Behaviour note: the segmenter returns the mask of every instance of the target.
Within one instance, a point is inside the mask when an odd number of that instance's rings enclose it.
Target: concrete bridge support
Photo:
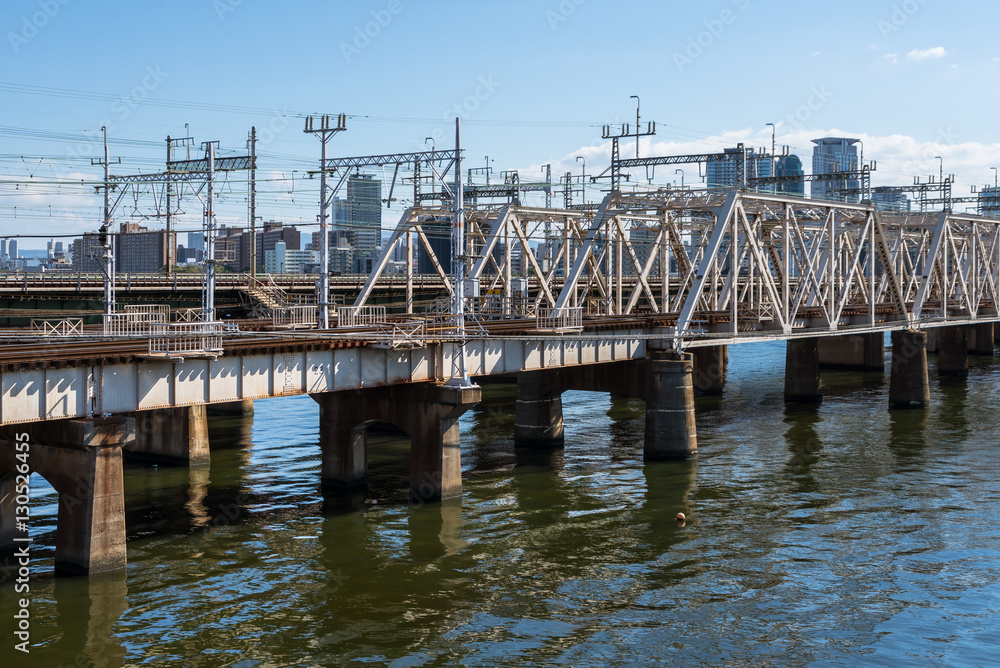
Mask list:
[[[725,375],[728,359],[728,346],[721,346],[699,347],[690,349],[693,356],[693,380],[694,392],[696,396],[718,395],[723,393],[725,381]]]
[[[889,401],[890,408],[923,408],[929,405],[930,395],[926,348],[927,342],[927,333],[920,331],[893,331],[891,335],[892,344]]]
[[[855,370],[884,370],[884,358],[885,354],[884,335],[881,331],[871,333],[824,337],[818,338],[818,352],[820,368]]]
[[[986,323],[978,323],[967,327],[968,345],[968,352],[973,355],[990,356],[994,355],[994,323],[988,322]]]
[[[646,390],[646,410],[644,456],[646,460],[687,459],[697,454],[697,440],[694,410],[693,357],[690,353],[681,354],[660,352],[652,352],[648,361],[648,384]]]
[[[818,339],[814,337],[804,338],[789,339],[786,344],[786,355],[784,389],[785,400],[799,402],[822,402],[822,383],[820,373]]]
[[[639,398],[646,401],[645,443],[644,452],[647,459],[684,459],[697,454],[697,441],[694,414],[693,358],[691,354],[678,355],[674,353],[652,352],[649,359],[520,372],[518,379],[518,398],[515,417],[515,445],[530,447],[560,447],[563,443],[563,426],[560,394],[567,390],[597,391]]]
[[[561,396],[563,389],[559,382],[560,376],[557,372],[539,370],[519,372],[517,379],[517,394],[515,412],[515,428],[514,439],[516,445],[526,447],[562,447],[564,442],[564,429]]]
[[[960,375],[968,372],[968,343],[966,326],[948,326],[938,328],[938,371],[940,375]]]
[[[461,495],[461,466],[458,418],[480,400],[481,391],[478,387],[454,388],[425,383],[419,383],[310,395],[320,406],[320,442],[322,453],[322,479],[324,488],[337,493],[349,492],[367,484],[366,431],[370,424],[381,421],[396,425],[411,437],[410,472],[410,497],[413,502],[435,501]]]
[[[210,404],[206,405],[206,412],[209,417],[222,416],[241,416],[246,417],[254,415],[254,399],[247,399],[238,401]]]
[[[56,537],[55,566],[59,572],[93,573],[117,569],[126,566],[124,495],[122,463],[122,449],[134,440],[134,421],[126,417],[50,421],[5,428],[0,439],[0,547],[6,550],[15,545],[14,538],[24,533],[18,531],[15,517],[17,476],[23,474],[18,466],[26,462],[29,473],[36,472],[46,479],[59,494]],[[28,442],[27,457],[19,461],[16,443]]]
[[[210,457],[206,404],[187,407],[156,409],[131,413],[126,416],[135,419],[135,442],[126,449],[126,455],[150,461],[168,464],[193,465],[209,463]]]

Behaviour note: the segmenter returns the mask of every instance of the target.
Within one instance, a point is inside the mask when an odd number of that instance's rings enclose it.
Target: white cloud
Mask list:
[[[894,53],[887,53],[882,56],[883,59],[887,59],[889,60],[894,64],[898,62],[898,55]]]
[[[915,49],[908,52],[906,58],[910,61],[920,61],[931,58],[943,58],[948,54],[944,47],[940,46],[921,50]]]

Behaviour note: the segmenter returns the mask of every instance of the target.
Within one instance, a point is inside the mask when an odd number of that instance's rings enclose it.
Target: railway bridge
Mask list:
[[[2,331],[0,343],[0,542],[9,547],[18,535],[14,512],[18,476],[37,471],[60,493],[56,554],[57,568],[91,573],[121,567],[126,561],[122,453],[193,465],[208,459],[206,405],[219,404],[242,410],[255,399],[308,394],[319,403],[323,486],[332,493],[365,485],[367,475],[365,433],[375,421],[394,423],[411,437],[410,495],[425,502],[462,493],[458,418],[480,398],[475,378],[516,375],[518,390],[514,440],[523,447],[559,447],[563,433],[560,394],[567,389],[607,390],[646,400],[645,456],[650,459],[688,458],[697,453],[694,393],[722,392],[729,345],[762,340],[786,340],[785,395],[790,402],[822,399],[821,366],[884,370],[886,332],[891,332],[890,408],[928,408],[927,337],[940,356],[939,372],[962,373],[969,351],[992,353],[1000,282],[1000,220],[952,213],[885,214],[868,205],[813,201],[740,191],[658,191],[639,194],[610,193],[594,211],[504,206],[478,208],[470,217],[464,284],[440,276],[446,298],[462,302],[465,314],[393,312],[368,300],[386,262],[380,262],[351,306],[340,306],[328,329],[317,327],[316,305],[281,306],[270,320],[250,328],[213,320],[177,321],[174,309],[138,308],[108,315],[100,327],[65,318]],[[425,236],[421,227],[438,218],[419,208],[406,211],[383,252]],[[533,238],[545,243],[544,251],[524,253],[534,282],[520,284],[511,267],[516,248],[529,249]],[[27,457],[15,445],[25,440],[31,445]],[[295,307],[303,318],[281,320]]]

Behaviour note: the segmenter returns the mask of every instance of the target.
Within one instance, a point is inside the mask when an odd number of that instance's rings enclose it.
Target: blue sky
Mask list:
[[[302,177],[318,163],[319,142],[302,132],[304,113],[348,113],[348,130],[331,140],[331,154],[341,156],[416,150],[432,135],[439,147],[452,145],[454,116],[463,116],[467,166],[521,170],[522,181],[541,177],[540,166],[551,163],[555,174],[581,171],[576,155],[586,156],[588,174],[606,168],[611,149],[601,138],[602,123],[635,122],[635,95],[640,95],[642,121],[656,120],[658,133],[641,144],[642,155],[714,151],[741,141],[757,146],[770,145],[769,121],[777,124],[777,141],[809,161],[811,138],[839,133],[864,139],[866,157],[878,160],[875,184],[909,183],[916,174],[936,173],[940,154],[947,173],[956,173],[959,193],[994,180],[990,166],[1000,166],[1000,131],[994,121],[1000,63],[1000,46],[994,37],[1000,6],[985,2],[945,3],[938,0],[812,2],[729,0],[699,2],[558,0],[457,3],[404,0],[269,3],[257,0],[185,0],[170,2],[118,2],[94,0],[7,0],[0,9],[0,233],[69,234],[93,229],[99,222],[98,202],[88,184],[100,174],[85,158],[99,155],[99,126],[109,126],[112,155],[124,159],[114,172],[155,171],[165,155],[165,135],[183,136],[186,122],[197,141],[220,140],[221,153],[242,153],[251,124],[262,132],[260,213],[267,219],[313,222],[318,184]],[[238,223],[245,208],[237,183],[224,190],[223,220]],[[654,184],[680,179],[672,169],[654,174]],[[688,183],[698,180],[696,167],[685,168]],[[599,197],[600,184],[587,197]]]

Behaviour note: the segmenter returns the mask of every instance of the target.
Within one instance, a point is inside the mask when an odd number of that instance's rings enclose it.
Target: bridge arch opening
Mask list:
[[[352,430],[352,438],[361,438],[364,445],[368,474],[368,498],[393,502],[404,502],[408,499],[410,482],[412,441],[411,436],[396,424],[383,420],[369,420],[356,425]]]

